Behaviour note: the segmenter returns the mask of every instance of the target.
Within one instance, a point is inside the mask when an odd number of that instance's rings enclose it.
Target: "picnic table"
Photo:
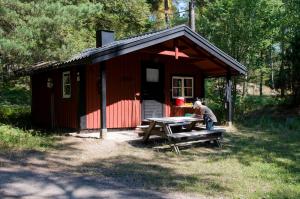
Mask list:
[[[165,117],[161,118],[146,118],[150,123],[146,128],[145,135],[144,133],[143,139],[144,143],[148,141],[151,135],[158,135],[168,140],[170,145],[172,146],[177,154],[181,154],[177,144],[178,141],[187,140],[194,140],[198,139],[199,140],[203,139],[216,141],[216,143],[221,147],[220,140],[222,138],[224,130],[222,129],[209,130],[201,129],[195,129],[196,124],[203,121],[203,119],[199,117]],[[172,128],[179,127],[180,130],[176,132],[173,132]],[[155,131],[155,129],[162,129],[159,131]]]

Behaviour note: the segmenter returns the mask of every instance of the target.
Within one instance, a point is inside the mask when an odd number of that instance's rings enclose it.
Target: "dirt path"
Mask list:
[[[56,198],[60,199],[83,198],[200,198],[188,194],[173,192],[170,190],[160,190],[160,184],[156,184],[152,187],[144,181],[150,181],[156,177],[155,173],[159,172],[161,168],[153,168],[147,166],[151,161],[155,154],[151,149],[140,148],[128,144],[126,135],[121,139],[117,140],[112,137],[105,140],[101,140],[88,138],[62,137],[56,149],[46,153],[29,151],[22,153],[13,153],[8,156],[0,156],[0,198]],[[153,169],[146,176],[147,168]]]

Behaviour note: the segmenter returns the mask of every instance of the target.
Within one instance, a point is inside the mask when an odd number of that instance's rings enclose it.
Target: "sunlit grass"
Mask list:
[[[35,130],[25,130],[9,125],[0,124],[0,149],[2,152],[6,152],[10,150],[37,150],[44,151],[54,145],[54,137],[52,136],[46,135],[42,133]]]

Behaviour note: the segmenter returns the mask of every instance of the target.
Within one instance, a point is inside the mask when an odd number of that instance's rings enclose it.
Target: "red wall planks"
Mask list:
[[[86,117],[86,128],[89,129],[98,129],[101,127],[100,120],[100,102],[99,81],[100,73],[99,68],[99,64],[93,64],[95,65],[90,65],[86,66]]]
[[[201,95],[201,87],[204,85],[201,85],[202,75],[201,71],[196,66],[192,65],[185,64],[184,61],[180,60],[180,57],[177,61],[174,57],[174,59],[168,59],[165,63],[165,91],[166,95],[165,104],[165,116],[178,116],[183,115],[177,111],[172,111],[172,76],[183,76],[194,77],[194,98],[202,96]],[[175,112],[179,113],[175,115]]]
[[[78,102],[78,83],[76,80],[77,72],[76,68],[73,68],[68,70],[63,70],[66,71],[70,71],[72,85],[71,86],[71,98],[63,98],[62,93],[62,72],[64,71],[58,71],[53,73],[54,79],[53,84],[54,82],[55,102],[55,126],[57,127],[72,128],[78,128],[78,115],[77,113],[79,100]]]
[[[141,64],[142,60],[145,61],[153,62],[153,56],[145,54],[133,53],[110,60],[106,62],[107,78],[107,128],[123,128],[136,127],[141,121],[141,104],[140,100],[141,84]],[[168,56],[159,56],[161,57],[157,60],[165,65],[165,95],[165,116],[173,116],[176,114],[172,111],[171,86],[171,79],[173,75],[193,76],[194,80],[195,90],[194,97],[201,96],[201,71],[194,66],[185,64],[185,62]]]
[[[38,74],[40,75],[35,75],[31,77],[32,103],[31,110],[33,122],[36,125],[43,127],[50,127],[51,125],[50,102],[50,98],[51,94],[50,89],[47,88],[47,78],[46,74]]]
[[[31,77],[32,85],[32,112],[33,120],[34,124],[44,127],[51,127],[51,104],[53,105],[53,123],[54,127],[67,128],[71,128],[73,129],[78,128],[78,118],[77,114],[78,102],[78,89],[76,79],[76,69],[74,68],[70,70],[71,74],[71,98],[63,99],[62,94],[62,71],[56,71],[45,73],[37,74]],[[53,82],[53,89],[47,88],[47,82],[48,78],[52,78]],[[53,96],[53,103],[51,103],[51,95]]]
[[[112,59],[106,62],[107,84],[107,128],[125,128],[136,127],[141,121],[141,103],[140,99],[141,85],[141,61],[153,61],[153,56],[146,54],[134,53]],[[46,87],[48,77],[53,78],[54,85],[53,92],[55,101],[54,110],[55,114],[54,121],[55,127],[78,128],[78,85],[76,81],[76,75],[77,71],[75,67],[71,69],[72,95],[71,99],[62,99],[62,71],[57,71],[34,75],[32,78],[32,114],[34,122],[43,126],[51,127],[51,105],[50,107],[51,90]],[[181,59],[176,60],[174,57],[166,56],[159,56],[155,58],[159,63],[163,63],[165,67],[165,116],[173,116],[177,111],[172,111],[171,86],[171,79],[173,75],[194,76],[194,80],[195,90],[194,97],[200,96],[201,88],[201,72],[196,66],[188,65]],[[86,66],[86,124],[87,129],[96,129],[101,128],[100,121],[100,108],[99,79],[100,74],[99,69],[99,64],[95,64]]]
[[[140,92],[140,72],[140,62],[134,54],[130,54],[126,56],[121,56],[117,58],[110,60],[106,62],[107,85],[107,128],[125,128],[136,127],[141,121],[141,105],[139,96]]]

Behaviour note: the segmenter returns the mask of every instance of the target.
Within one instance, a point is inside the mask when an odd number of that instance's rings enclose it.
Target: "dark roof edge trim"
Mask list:
[[[170,32],[171,31],[166,31],[162,33],[165,35],[158,34],[129,43],[114,47],[98,53],[92,56],[92,63],[96,63],[110,59],[114,57],[122,55],[136,51],[145,48],[164,42],[184,35],[183,28],[183,26],[179,27],[177,28],[179,29],[174,29]]]

